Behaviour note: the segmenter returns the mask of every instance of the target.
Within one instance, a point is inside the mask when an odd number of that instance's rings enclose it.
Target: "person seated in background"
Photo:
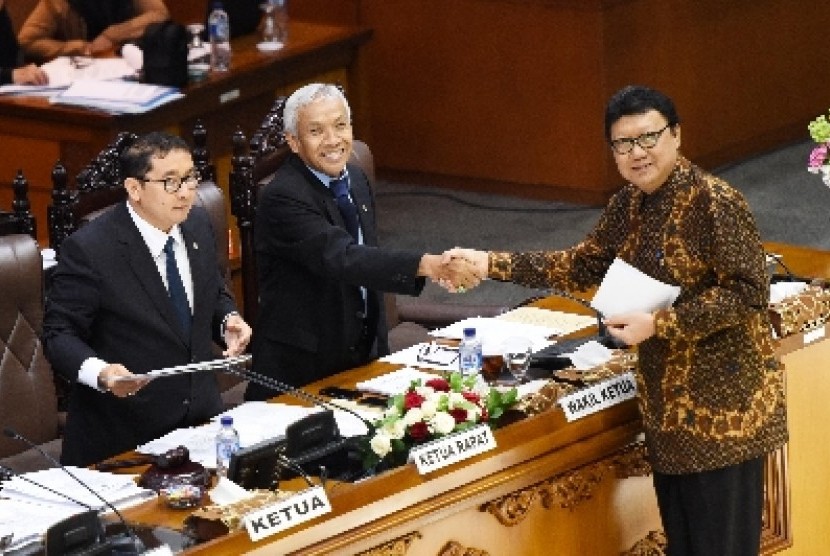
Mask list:
[[[48,77],[44,71],[35,64],[29,64],[21,67],[19,47],[13,28],[11,20],[7,12],[4,0],[0,0],[0,85],[12,84],[21,85],[44,85],[48,83]]]
[[[199,181],[188,145],[181,138],[164,133],[150,133],[139,138],[122,153],[120,162],[127,198],[70,235],[62,244],[49,291],[44,320],[44,351],[55,372],[72,382],[61,459],[67,465],[86,466],[157,438],[175,429],[201,424],[223,410],[217,379],[214,372],[184,373],[147,382],[146,372],[215,359],[214,342],[226,345],[225,356],[237,356],[246,350],[252,330],[240,316],[220,271],[215,246],[215,233],[205,209],[193,206]]]
[[[441,255],[378,247],[374,197],[368,177],[358,165],[348,164],[353,145],[350,108],[342,92],[335,85],[316,83],[299,88],[287,99],[284,110],[286,140],[291,152],[259,196],[254,240],[260,292],[257,332],[252,345],[253,371],[298,387],[371,361],[389,353],[388,339],[382,292],[419,295],[428,277],[451,288],[462,289],[479,283],[466,261],[452,261],[444,266]],[[277,393],[251,381],[245,394],[246,400],[263,400]]]
[[[104,56],[116,53],[125,43],[139,39],[150,24],[170,19],[169,11],[162,0],[39,0],[18,33],[18,40],[26,58],[41,62],[48,61],[60,56]]]

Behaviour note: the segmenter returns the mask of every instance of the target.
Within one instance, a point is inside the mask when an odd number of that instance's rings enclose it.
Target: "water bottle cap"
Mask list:
[[[233,424],[233,417],[231,416],[225,415],[220,418],[220,422],[222,426],[228,426]]]
[[[463,328],[463,334],[465,338],[468,338],[475,337],[476,333],[476,329],[473,327]]]

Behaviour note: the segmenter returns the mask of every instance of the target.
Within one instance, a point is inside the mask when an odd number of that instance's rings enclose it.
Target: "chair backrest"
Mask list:
[[[59,161],[52,171],[52,203],[47,210],[50,245],[59,254],[60,244],[70,234],[126,197],[119,161],[122,152],[138,138],[132,132],[122,132],[106,147],[77,175],[74,189],[69,187],[67,171]],[[227,241],[227,219],[223,192],[215,182],[215,169],[207,149],[207,133],[202,123],[198,120],[194,126],[192,154],[195,166],[201,178],[194,205],[204,207],[208,213],[215,233],[218,261],[228,284],[230,284],[230,268]]]
[[[22,171],[19,170],[13,182],[13,192],[12,211],[0,211],[0,235],[19,234],[26,234],[36,238],[37,236],[37,228],[35,219],[31,211],[31,205],[28,196],[28,183]]]
[[[231,212],[236,218],[240,241],[240,262],[244,317],[250,323],[255,323],[258,306],[258,291],[254,244],[254,230],[256,210],[260,189],[269,182],[273,174],[285,160],[290,151],[285,140],[283,114],[286,97],[278,97],[249,142],[240,128],[232,136],[233,152],[229,182],[229,190],[231,201]],[[370,183],[374,183],[375,171],[373,156],[368,146],[363,141],[355,140],[349,162],[358,165],[368,176]]]
[[[0,345],[4,353],[0,361],[0,425],[13,429],[33,442],[40,444],[57,439],[59,434],[58,406],[52,370],[44,355],[41,339],[43,320],[43,271],[40,250],[34,238],[29,235],[15,234],[0,237],[0,290],[3,294],[0,298]],[[0,458],[26,452],[28,446],[3,434],[0,438]],[[16,465],[10,465],[15,471],[27,471]]]

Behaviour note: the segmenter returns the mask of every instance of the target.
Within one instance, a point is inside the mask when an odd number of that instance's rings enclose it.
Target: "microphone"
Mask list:
[[[285,449],[278,461],[285,468],[295,471],[302,470],[301,476],[311,485],[302,464],[310,464],[344,448],[361,448],[360,441],[353,438],[343,438],[333,417],[334,410],[343,411],[353,416],[366,426],[367,430],[365,437],[371,437],[375,430],[374,424],[350,408],[335,404],[321,397],[268,376],[241,368],[238,364],[226,367],[226,372],[233,374],[265,387],[293,396],[325,410],[324,412],[310,415],[287,427],[286,434]],[[347,465],[349,457],[330,461],[333,467]],[[343,481],[354,477],[354,471],[347,471],[338,477]],[[322,442],[323,446],[311,447]]]
[[[609,334],[607,327],[604,322],[605,315],[600,311],[594,307],[587,301],[566,291],[554,288],[549,288],[542,290],[544,296],[554,296],[566,298],[579,304],[588,309],[596,316],[598,331],[596,335],[592,336],[561,340],[552,346],[541,351],[540,353],[556,355],[560,356],[567,353],[571,353],[580,346],[590,341],[596,341],[605,347],[611,349],[619,349],[628,347]]]
[[[3,432],[7,437],[20,441],[36,451],[51,463],[57,466],[74,480],[107,506],[117,517],[123,526],[126,533],[125,544],[117,544],[117,553],[125,555],[138,555],[145,551],[145,547],[143,543],[128,524],[125,518],[116,507],[75,475],[66,467],[39,446],[10,427],[4,427]],[[85,504],[80,504],[91,510],[93,509]],[[116,539],[110,539],[111,542]]]

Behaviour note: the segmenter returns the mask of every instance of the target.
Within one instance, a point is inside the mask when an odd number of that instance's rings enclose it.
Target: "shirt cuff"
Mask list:
[[[83,384],[101,392],[106,392],[98,387],[98,375],[109,365],[107,362],[95,357],[92,357],[85,360],[82,364],[78,374],[77,382]]]
[[[241,314],[237,311],[232,311],[224,316],[220,328],[220,333],[222,338],[224,339],[225,337],[226,327],[228,319],[232,316]]]

